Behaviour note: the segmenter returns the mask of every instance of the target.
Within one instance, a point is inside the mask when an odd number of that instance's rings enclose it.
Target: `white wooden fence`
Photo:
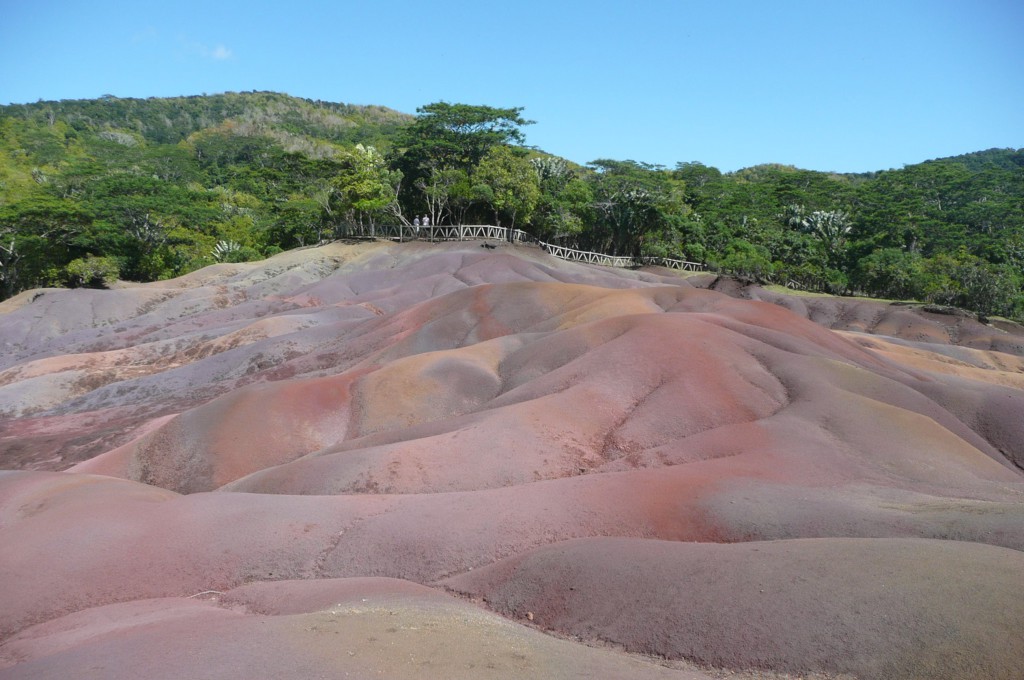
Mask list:
[[[350,238],[377,238],[401,241],[422,240],[433,242],[445,241],[486,240],[497,240],[509,242],[509,228],[489,225],[411,226],[407,225],[367,226],[352,225],[344,228],[340,236]],[[560,259],[607,266],[627,268],[642,265],[650,265],[695,272],[706,271],[706,267],[700,263],[668,258],[648,257],[614,256],[596,252],[579,250],[540,241],[523,231],[516,229],[511,234],[512,243],[536,243],[550,254]]]

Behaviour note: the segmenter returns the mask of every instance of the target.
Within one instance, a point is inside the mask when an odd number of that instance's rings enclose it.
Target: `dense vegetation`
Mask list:
[[[522,109],[439,103],[423,106],[415,117],[385,109],[297,99],[282,94],[253,92],[165,99],[101,99],[0,106],[0,300],[36,285],[105,286],[114,279],[151,280],[174,276],[217,261],[242,261],[331,238],[353,224],[409,223],[414,215],[429,215],[433,223],[494,223],[521,228],[544,240],[617,254],[667,256],[699,261],[732,273],[811,290],[928,301],[1021,318],[1024,310],[1024,150],[992,150],[864,175],[822,173],[774,164],[726,173],[694,161],[668,168],[624,160],[599,159],[583,167],[524,146]]]

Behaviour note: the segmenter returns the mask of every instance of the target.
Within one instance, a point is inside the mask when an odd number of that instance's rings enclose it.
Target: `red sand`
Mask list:
[[[451,579],[446,585],[484,599],[490,607],[514,619],[531,612],[536,625],[576,636],[614,641],[629,650],[671,658],[686,658],[717,667],[769,667],[798,673],[823,670],[863,677],[1018,678],[1024,642],[1018,623],[1024,618],[1024,601],[1019,592],[1024,579],[1024,556],[1019,551],[944,541],[881,539],[819,539],[721,545],[626,539],[587,539],[548,546]],[[969,607],[974,616],[962,616]]]
[[[725,669],[888,677],[1011,677],[1024,652],[1005,632],[1024,623],[1020,552],[1024,547],[1024,335],[965,319],[866,302],[785,298],[737,286],[735,297],[695,287],[666,271],[619,271],[559,262],[534,249],[472,244],[334,245],[285,254],[262,263],[211,268],[177,281],[106,291],[48,291],[8,302],[0,312],[0,460],[12,472],[0,473],[0,599],[0,677],[114,676],[191,676],[251,676],[254,669],[292,668],[291,675],[423,676],[699,677],[696,671],[633,659],[616,647]],[[322,636],[353,636],[360,626],[386,626],[388,618],[420,622],[436,634],[394,640],[405,659],[418,654],[426,667],[381,654],[377,640],[358,640],[347,655]],[[511,623],[442,593],[447,586],[481,598]],[[372,615],[327,612],[365,597]],[[529,626],[572,637],[551,640]],[[771,582],[770,598],[753,588]]]

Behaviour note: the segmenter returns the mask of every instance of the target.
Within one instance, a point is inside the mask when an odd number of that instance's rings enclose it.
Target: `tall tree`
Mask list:
[[[396,143],[394,166],[401,171],[406,179],[402,197],[405,204],[416,212],[433,204],[436,210],[439,189],[446,185],[451,186],[445,173],[451,170],[460,170],[469,176],[492,148],[504,145],[519,145],[526,140],[520,128],[533,122],[521,117],[522,107],[505,108],[437,102],[418,108],[416,120],[399,134]]]
[[[443,168],[458,167],[468,170],[477,165],[492,147],[503,145],[521,145],[526,139],[520,127],[533,123],[521,117],[522,107],[506,108],[437,102],[416,109],[418,116],[415,122],[404,130],[397,141],[404,149],[404,155],[418,164],[434,162]]]
[[[46,283],[47,270],[63,267],[76,253],[74,239],[90,221],[91,217],[76,201],[59,198],[40,192],[12,204],[0,207],[0,301],[25,289]]]
[[[359,143],[346,157],[342,164],[342,170],[335,179],[329,205],[336,204],[344,222],[373,227],[385,218],[401,219],[402,212],[395,193],[402,180],[401,171],[392,171],[381,154],[373,146],[365,147]]]
[[[540,197],[532,221],[535,235],[546,240],[551,239],[556,240],[575,239],[584,229],[586,224],[592,221],[593,194],[588,184],[573,171],[565,160],[557,157],[532,158],[531,163],[537,175],[540,189]]]
[[[683,185],[662,168],[633,161],[617,161],[602,159],[589,164],[597,171],[590,176],[595,201],[596,225],[596,240],[591,247],[618,255],[641,256],[644,252],[648,238],[669,228],[674,219],[690,212],[683,199]]]
[[[525,221],[529,219],[540,197],[539,181],[536,172],[527,159],[517,154],[509,146],[499,145],[492,148],[482,160],[473,176],[474,185],[481,187],[481,195],[492,208],[497,227],[506,223],[510,230],[515,228],[517,219]]]
[[[430,167],[428,175],[416,181],[416,186],[423,194],[431,224],[460,223],[472,197],[470,178],[466,171],[460,168],[451,168],[443,169],[435,165]]]

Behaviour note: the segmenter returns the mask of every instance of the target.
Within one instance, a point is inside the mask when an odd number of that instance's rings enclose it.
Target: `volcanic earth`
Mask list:
[[[119,285],[111,290],[33,290],[0,305],[0,678],[1023,678],[1024,665],[1024,329],[958,312],[851,299],[783,295],[705,274],[687,278],[665,269],[619,270],[556,260],[538,248],[473,242],[447,244],[363,242],[286,252],[259,263],[216,265],[172,281]]]

